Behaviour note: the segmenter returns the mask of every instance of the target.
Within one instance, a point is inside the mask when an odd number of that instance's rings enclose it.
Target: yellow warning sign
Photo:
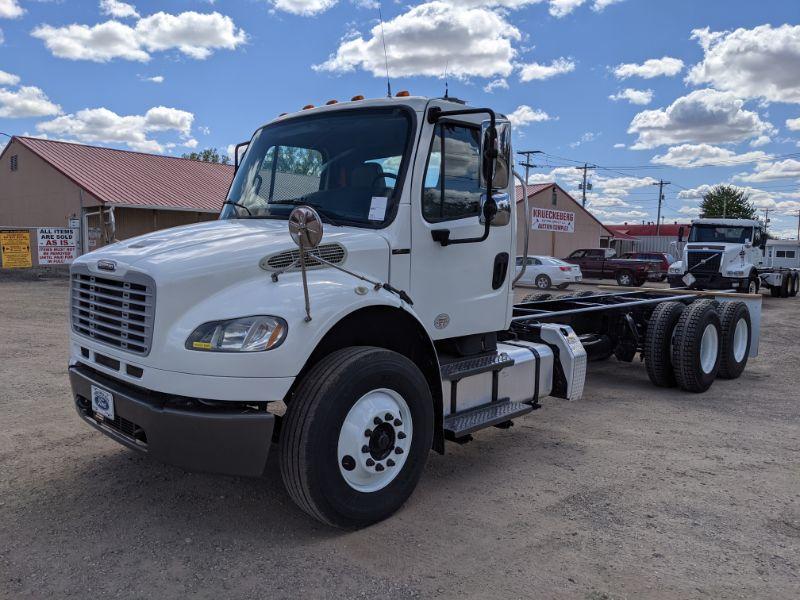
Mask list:
[[[0,246],[2,249],[0,253],[2,259],[1,268],[28,268],[32,266],[32,261],[30,245],[30,236],[28,231],[0,231]]]

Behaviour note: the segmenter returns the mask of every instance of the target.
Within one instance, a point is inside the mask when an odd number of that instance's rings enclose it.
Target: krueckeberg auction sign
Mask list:
[[[76,258],[76,251],[77,229],[69,228],[38,228],[38,261],[40,265],[46,265],[69,264]]]
[[[570,212],[544,208],[538,208],[534,207],[532,210],[532,217],[531,221],[533,230],[542,231],[548,231],[566,233],[574,233],[575,223],[575,212]]]

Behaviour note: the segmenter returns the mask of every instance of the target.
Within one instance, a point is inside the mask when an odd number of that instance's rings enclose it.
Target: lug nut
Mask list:
[[[407,437],[405,433],[401,431],[399,433],[398,431],[397,438],[400,439],[405,439]]]
[[[387,466],[390,467],[394,467],[396,463],[391,459],[388,459],[387,462]]]
[[[375,469],[377,472],[381,472],[385,469],[384,468],[383,464],[379,463],[377,465],[376,463]]]
[[[385,421],[392,421],[393,419],[393,415],[390,413],[386,413],[384,417]]]
[[[361,449],[362,453],[369,453],[369,448],[367,445],[363,445]]]
[[[398,427],[401,426],[402,426],[402,421],[399,419],[395,419],[394,421],[394,425]]]
[[[372,430],[370,429],[366,429],[364,434],[366,438],[367,437],[371,437],[372,433]]]
[[[351,455],[345,455],[341,461],[342,466],[345,470],[350,471],[354,470],[356,465],[355,460]]]
[[[375,417],[373,422],[374,422],[375,425],[381,425],[383,421],[378,417]]]
[[[396,452],[394,453],[399,455],[404,453],[403,449],[399,447],[396,447],[394,451]]]
[[[375,461],[371,458],[370,458],[366,460],[366,465],[369,467],[371,467],[375,465]]]

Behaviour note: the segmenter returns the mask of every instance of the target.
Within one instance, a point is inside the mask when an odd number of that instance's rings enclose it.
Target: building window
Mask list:
[[[18,169],[18,155],[13,155],[11,156],[10,157],[10,170],[13,171],[17,171]]]
[[[555,187],[553,185],[551,197],[551,202],[552,206],[557,206],[557,191]]]
[[[776,258],[784,258],[791,259],[795,258],[795,251],[793,250],[776,250],[776,255],[775,253]]]

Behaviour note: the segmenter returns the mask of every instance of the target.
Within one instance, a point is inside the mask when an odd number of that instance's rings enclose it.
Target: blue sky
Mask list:
[[[441,96],[446,65],[452,95],[505,112],[516,123],[515,148],[541,150],[531,181],[556,180],[577,196],[577,164],[594,163],[589,208],[606,222],[655,220],[658,178],[668,180],[664,210],[667,222],[692,218],[705,186],[727,181],[748,188],[758,207],[771,209],[771,231],[794,237],[800,205],[800,4],[794,0],[488,0],[442,0],[423,2],[383,0],[382,5],[394,90],[408,89],[415,95]],[[360,93],[372,98],[386,93],[376,0],[137,0],[0,0],[0,131],[172,154],[213,146],[224,149],[249,137],[255,128],[280,113]]]

